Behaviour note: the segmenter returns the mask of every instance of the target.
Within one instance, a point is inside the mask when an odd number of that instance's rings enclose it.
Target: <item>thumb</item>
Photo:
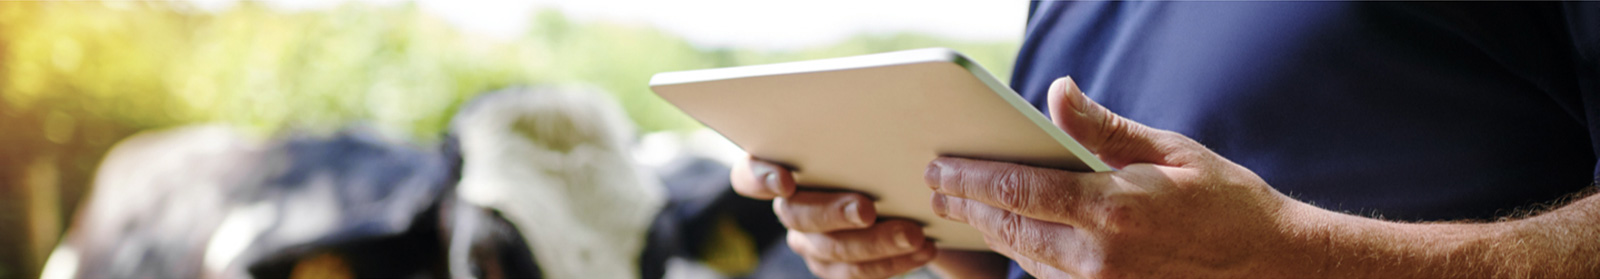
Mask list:
[[[1052,120],[1056,126],[1066,132],[1105,162],[1116,168],[1121,168],[1132,163],[1152,163],[1162,165],[1181,165],[1171,153],[1181,151],[1186,138],[1171,132],[1155,129],[1122,117],[1110,111],[1087,97],[1069,76],[1054,81],[1048,92],[1048,105]]]

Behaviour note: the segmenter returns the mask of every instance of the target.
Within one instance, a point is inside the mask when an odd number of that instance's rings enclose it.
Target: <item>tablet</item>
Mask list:
[[[969,225],[936,217],[930,206],[931,191],[922,177],[929,162],[941,155],[1004,161],[1074,171],[1109,171],[1108,167],[1019,96],[970,59],[948,48],[928,48],[849,57],[763,65],[661,73],[654,75],[649,84],[656,94],[736,144],[754,157],[792,167],[798,186],[859,191],[873,197],[880,218],[907,218],[926,224],[925,233],[943,248],[988,250],[981,234]]]

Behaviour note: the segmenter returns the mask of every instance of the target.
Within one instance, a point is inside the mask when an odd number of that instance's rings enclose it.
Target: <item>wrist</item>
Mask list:
[[[1355,226],[1366,226],[1371,224],[1345,218],[1346,215],[1326,210],[1291,199],[1280,209],[1274,217],[1282,237],[1279,241],[1280,245],[1262,256],[1266,259],[1260,266],[1263,274],[1290,276],[1304,276],[1310,274],[1319,274],[1335,277],[1348,274],[1335,271],[1344,267],[1339,255],[1350,253],[1345,240]]]

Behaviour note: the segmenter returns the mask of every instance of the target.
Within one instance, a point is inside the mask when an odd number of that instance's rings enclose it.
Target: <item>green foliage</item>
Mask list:
[[[644,84],[656,72],[834,57],[942,45],[963,51],[1002,76],[1008,73],[1014,43],[966,43],[913,34],[868,34],[828,47],[786,52],[698,48],[680,38],[649,27],[570,21],[557,12],[539,12],[525,36],[511,41],[487,39],[463,34],[412,5],[378,6],[347,4],[331,10],[290,13],[280,12],[249,2],[219,13],[198,12],[170,2],[9,2],[0,5],[0,42],[4,42],[0,98],[20,110],[64,111],[77,117],[104,118],[128,127],[147,128],[198,122],[232,123],[268,133],[282,128],[329,129],[357,121],[422,138],[438,135],[456,105],[475,94],[514,84],[555,83],[593,84],[613,93],[644,131],[699,127],[695,123],[655,97]]]
[[[611,91],[643,132],[699,128],[699,124],[653,95],[646,86],[651,75],[658,72],[815,59],[944,45],[962,51],[1002,78],[1009,73],[1016,42],[957,42],[919,34],[866,34],[829,46],[792,51],[768,51],[696,47],[680,37],[646,26],[568,20],[558,12],[542,11],[530,22],[527,34],[511,40],[482,38],[461,32],[411,4],[379,6],[352,3],[326,10],[282,12],[248,1],[222,12],[205,12],[185,6],[187,2],[125,1],[88,2],[66,1],[0,1],[0,192],[21,182],[24,167],[42,162],[59,170],[62,218],[72,215],[101,156],[118,140],[143,130],[197,123],[225,123],[268,135],[290,128],[325,132],[358,122],[423,142],[439,137],[457,106],[476,94],[508,86],[535,84],[583,84]],[[33,277],[43,256],[0,249],[0,277]],[[0,195],[0,220],[18,219],[24,197]],[[25,230],[0,231],[0,246],[27,247],[27,241],[51,241],[25,236]]]

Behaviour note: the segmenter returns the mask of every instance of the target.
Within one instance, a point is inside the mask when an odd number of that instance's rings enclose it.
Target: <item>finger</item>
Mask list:
[[[828,232],[841,230],[867,228],[872,225],[876,218],[875,207],[871,199],[860,193],[839,192],[798,191],[788,197],[775,199],[773,204],[775,213],[786,227],[800,232]]]
[[[788,169],[776,164],[752,158],[744,164],[738,164],[730,171],[730,178],[735,192],[747,197],[764,200],[788,196],[796,190],[792,174]]]
[[[839,231],[827,233],[805,233],[791,230],[787,237],[787,242],[796,253],[812,258],[830,261],[854,262],[881,259],[909,254],[918,250],[926,240],[919,224],[905,220],[888,220],[874,225],[866,229]]]
[[[1086,96],[1070,77],[1063,77],[1053,82],[1048,92],[1048,104],[1052,120],[1055,124],[1092,152],[1096,153],[1103,160],[1115,167],[1133,163],[1144,162],[1168,165],[1175,165],[1166,154],[1170,141],[1170,132],[1154,129],[1115,114]]]
[[[1112,172],[1080,173],[991,161],[946,157],[940,157],[931,162],[925,174],[928,185],[937,193],[974,200],[1033,218],[1068,224],[1085,225],[1092,219],[1087,213],[1095,212],[1087,209],[1095,198],[1100,196],[1116,181]]]
[[[1029,258],[1040,262],[1054,264],[1079,262],[1081,256],[1094,252],[1083,249],[1089,238],[1077,228],[1062,224],[1042,221],[1003,210],[970,200],[936,194],[945,208],[941,213],[944,218],[968,223],[986,236],[993,239],[989,246],[1005,246],[1017,256]],[[1055,266],[1062,269],[1067,266]]]
[[[930,242],[924,244],[911,254],[876,260],[857,262],[830,261],[818,259],[806,259],[807,265],[814,275],[824,278],[886,278],[904,273],[924,265],[937,256],[937,248]]]

